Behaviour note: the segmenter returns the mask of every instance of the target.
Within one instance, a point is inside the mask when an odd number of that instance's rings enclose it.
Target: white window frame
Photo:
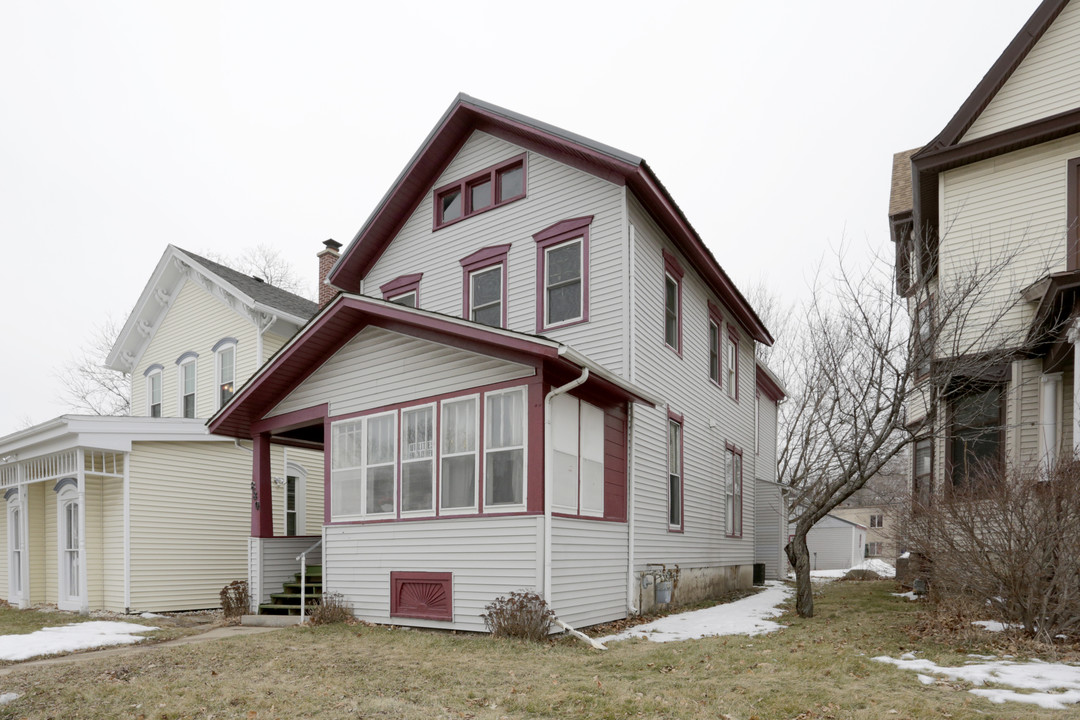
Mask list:
[[[198,418],[198,365],[196,356],[191,356],[182,361],[178,366],[178,410],[177,417],[182,418],[188,417],[184,414],[184,404],[185,390],[184,375],[186,368],[190,366],[192,368],[194,389],[193,392],[193,411],[192,418]]]
[[[480,465],[484,460],[481,451],[482,435],[481,437],[480,417],[482,410],[480,393],[443,399],[439,404],[438,436],[438,464],[437,468],[438,476],[438,499],[437,506],[439,515],[453,515],[476,514],[478,510],[478,503],[480,483]],[[471,453],[464,452],[451,454],[445,452],[443,441],[443,429],[445,421],[444,406],[473,399],[476,410],[474,414],[474,431],[475,447]],[[474,468],[473,498],[471,506],[447,507],[443,505],[443,482],[442,461],[448,458],[465,456],[470,454],[475,457]]]
[[[22,490],[18,489],[7,502],[8,576],[9,593],[8,600],[14,605],[22,607],[25,599],[25,570],[27,558],[25,548],[26,533],[25,520],[21,499]],[[13,521],[13,517],[17,517],[18,521]]]
[[[726,450],[725,475],[725,535],[730,538],[743,538],[743,523],[745,519],[744,507],[745,497],[745,472],[743,455],[735,449],[729,446]],[[739,497],[739,514],[735,515],[735,497]],[[736,465],[738,470],[738,493],[735,492],[736,486]]]
[[[154,417],[153,413],[154,399],[154,382],[157,381],[158,409],[158,417],[163,417],[163,374],[160,368],[146,374],[147,407],[146,411],[148,417]]]
[[[237,351],[237,343],[232,341],[219,343],[216,347],[214,364],[215,368],[215,406],[218,410],[226,404],[221,398],[221,388],[223,383],[222,362],[225,353],[231,350],[232,354],[232,381],[233,388],[231,397],[235,395],[238,383],[236,379]]]
[[[365,417],[348,418],[332,422],[330,431],[331,443],[330,493],[331,497],[330,508],[332,521],[362,520],[365,491],[363,471],[364,467],[364,455],[366,451]],[[359,489],[361,501],[359,513],[340,513],[336,512],[334,500],[335,486],[340,480],[339,475],[351,471],[359,471],[361,479]],[[354,425],[359,426],[360,455],[356,465],[337,465],[337,460],[340,450],[336,447],[338,429],[346,425]]]
[[[543,329],[550,329],[573,323],[581,322],[585,316],[585,280],[584,235],[542,248],[544,256],[543,281]],[[577,316],[553,322],[549,319],[549,293],[552,287],[549,283],[548,274],[550,267],[549,257],[551,252],[575,243],[578,245],[579,273],[577,280],[579,287],[579,312]],[[560,285],[568,285],[570,282],[565,282]]]
[[[708,339],[709,365],[708,372],[710,380],[717,385],[721,383],[723,378],[722,374],[723,370],[722,347],[722,325],[711,317],[708,319]]]
[[[360,465],[340,467],[335,466],[335,451],[331,447],[331,521],[343,521],[371,519],[383,519],[395,517],[398,504],[398,469],[397,410],[392,410],[358,417],[342,419],[331,423],[331,443],[333,443],[335,432],[337,427],[347,424],[360,426]],[[394,443],[393,460],[389,463],[370,464],[368,454],[369,421],[388,416],[393,417],[394,427],[391,435]],[[389,465],[394,469],[393,488],[393,510],[374,512],[368,508],[368,470],[377,467],[385,467]],[[356,514],[337,514],[334,509],[333,496],[337,473],[342,473],[347,471],[359,471],[360,481],[360,512]]]
[[[670,273],[665,271],[664,275],[665,279],[663,293],[664,331],[664,339],[665,345],[677,353],[681,354],[682,350],[681,343],[681,280]],[[667,284],[669,281],[674,284],[675,290],[674,323],[674,344],[668,340],[667,320],[668,316],[667,295]]]
[[[722,364],[722,373],[725,392],[733,399],[737,399],[737,386],[738,374],[737,370],[738,356],[738,352],[737,343],[728,335],[724,335],[722,339],[723,355]]]
[[[393,296],[387,297],[387,301],[393,303],[405,305],[407,307],[418,308],[418,292],[415,290],[410,290]],[[413,301],[411,305],[406,305],[400,301],[412,295]]]
[[[401,517],[434,517],[438,505],[439,461],[439,408],[435,402],[401,408],[399,422],[399,443],[398,447],[400,474],[400,487],[398,502]],[[404,491],[404,467],[406,463],[419,463],[423,460],[406,460],[404,454],[405,442],[405,413],[429,409],[432,414],[432,443],[430,463],[432,468],[431,491],[431,507],[423,510],[405,510],[403,505]]]
[[[283,534],[287,535],[288,515],[288,478],[296,478],[295,491],[295,506],[293,511],[296,519],[295,536],[301,536],[306,535],[306,505],[307,473],[306,469],[295,463],[286,461],[285,469],[285,485],[283,489],[282,512],[283,528]]]
[[[684,451],[685,439],[683,434],[685,429],[683,423],[672,417],[668,417],[666,427],[667,451],[666,460],[667,508],[666,522],[669,531],[682,531],[684,527],[685,500],[683,496],[685,491],[685,462]],[[671,490],[674,478],[678,478],[678,498],[673,498]],[[671,514],[674,507],[678,507],[678,523],[671,523]],[[677,433],[673,445],[671,431],[673,427],[677,428]],[[677,458],[677,468],[673,468],[672,458]],[[677,469],[677,473],[672,471]]]
[[[362,499],[362,514],[369,518],[384,518],[396,515],[398,504],[398,427],[397,410],[368,415],[364,417],[363,442],[362,452],[363,462]],[[392,493],[393,491],[392,507],[391,511],[381,511],[375,512],[368,507],[368,471],[375,468],[387,467],[388,465],[393,469]],[[389,463],[383,463],[371,464],[368,455],[368,444],[371,421],[391,416],[393,425],[390,435],[393,441],[392,457]]]
[[[496,263],[469,271],[468,276],[469,287],[468,292],[469,298],[468,319],[472,322],[478,322],[475,318],[475,314],[478,309],[483,310],[498,305],[499,311],[499,325],[489,327],[503,328],[505,324],[506,312],[504,301],[507,296],[505,263],[500,260]],[[473,283],[475,277],[487,273],[497,273],[500,282],[499,297],[497,301],[478,307],[475,301],[475,289]]]
[[[81,500],[76,486],[70,485],[61,490],[57,497],[57,533],[56,538],[57,560],[57,607],[62,610],[77,611],[82,607],[82,590],[85,584],[86,562],[83,551],[83,544],[85,529],[81,521],[83,514],[79,507]],[[69,507],[73,507],[77,531],[76,548],[72,551],[66,547],[69,538],[66,532],[66,517]],[[68,571],[71,560],[70,555],[74,551],[78,576],[75,580],[76,587],[72,588]]]
[[[483,463],[484,481],[484,512],[488,511],[489,507],[494,508],[496,512],[506,512],[525,511],[528,501],[528,398],[526,385],[517,387],[491,391],[484,393]],[[489,480],[487,476],[487,456],[493,452],[502,452],[518,449],[522,450],[522,503],[501,503],[489,505],[486,501],[487,485]],[[522,398],[520,419],[522,431],[522,444],[518,446],[507,446],[491,449],[489,415],[487,411],[487,397],[505,395],[513,393],[520,394]]]

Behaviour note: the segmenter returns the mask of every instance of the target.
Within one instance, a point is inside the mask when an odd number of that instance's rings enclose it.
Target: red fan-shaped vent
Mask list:
[[[441,620],[452,620],[452,573],[416,572],[391,572],[391,616]]]

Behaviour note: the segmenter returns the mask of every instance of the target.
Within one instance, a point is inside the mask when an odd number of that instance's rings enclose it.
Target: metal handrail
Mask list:
[[[305,620],[306,602],[306,555],[323,543],[323,539],[321,538],[295,558],[301,563],[300,584],[300,606],[300,623],[303,624]]]

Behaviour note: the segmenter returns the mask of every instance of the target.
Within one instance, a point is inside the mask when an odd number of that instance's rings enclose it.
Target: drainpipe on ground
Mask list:
[[[589,368],[584,368],[580,377],[562,386],[549,391],[545,398],[544,412],[545,422],[544,505],[545,528],[544,539],[544,597],[550,608],[551,602],[551,569],[552,523],[553,463],[551,401],[555,397],[565,393],[583,384],[589,378]]]

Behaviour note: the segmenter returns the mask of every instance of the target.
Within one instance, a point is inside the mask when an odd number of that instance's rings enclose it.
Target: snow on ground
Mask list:
[[[1002,632],[1008,629],[1009,625],[997,621],[988,620],[984,621],[974,621],[970,624],[979,626],[990,632]]]
[[[895,577],[895,568],[886,561],[878,559],[869,559],[849,569],[827,570],[810,571],[812,581],[825,582],[837,579],[842,577],[852,570],[870,570],[884,577],[890,578]]]
[[[890,595],[897,597],[905,598],[911,601],[919,601],[919,596],[913,591],[902,593],[890,593]]]
[[[909,654],[897,659],[881,655],[872,660],[895,665],[902,669],[917,671],[919,681],[926,685],[931,673],[948,679],[965,681],[980,686],[989,683],[1008,687],[1004,688],[977,688],[968,691],[998,704],[1008,701],[1032,704],[1048,709],[1066,709],[1066,705],[1080,703],[1080,665],[1034,661],[1022,663],[1005,660],[989,662],[972,662],[960,667],[939,666],[929,660],[917,659]],[[1035,692],[1018,692],[1018,690],[1030,690]]]
[[[37,656],[63,653],[86,649],[113,645],[132,644],[145,639],[134,634],[158,629],[159,628],[132,623],[108,621],[92,621],[81,623],[74,623],[57,627],[48,627],[28,634],[0,635],[0,660],[17,661]]]
[[[652,622],[636,626],[614,635],[598,638],[599,643],[607,643],[637,637],[659,642],[678,641],[712,636],[737,634],[754,635],[770,632],[785,627],[768,619],[779,616],[782,611],[777,607],[793,592],[790,587],[780,582],[768,581],[763,591],[734,602],[718,605],[710,608],[671,615]]]

